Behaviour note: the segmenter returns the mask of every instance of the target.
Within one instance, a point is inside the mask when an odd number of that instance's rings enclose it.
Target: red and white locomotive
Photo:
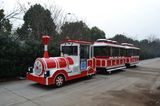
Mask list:
[[[54,84],[59,87],[63,85],[65,81],[66,81],[87,76],[91,76],[95,74],[97,69],[98,70],[104,70],[108,72],[110,72],[114,70],[120,69],[131,66],[132,65],[136,65],[139,61],[139,48],[138,48],[131,44],[126,43],[118,44],[116,41],[104,39],[99,39],[93,44],[90,42],[74,40],[67,40],[60,44],[61,57],[49,57],[48,52],[48,47],[47,49],[49,38],[49,36],[43,36],[42,39],[44,46],[44,55],[42,58],[38,58],[35,60],[34,67],[29,67],[27,74],[27,79],[45,85],[50,85]]]
[[[42,39],[44,46],[44,56],[41,58],[37,58],[35,61],[33,69],[31,66],[28,70],[27,77],[28,80],[33,80],[31,81],[37,82],[44,85],[50,85],[54,84],[59,87],[63,85],[65,81],[71,80],[77,78],[94,75],[96,71],[95,63],[95,59],[91,57],[91,43],[89,42],[73,40],[68,40],[62,43],[60,47],[61,55],[61,57],[49,57],[47,47],[49,39],[49,36],[43,36]]]

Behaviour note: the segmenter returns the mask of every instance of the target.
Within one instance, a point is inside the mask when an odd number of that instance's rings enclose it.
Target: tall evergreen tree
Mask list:
[[[45,34],[49,34],[47,35],[53,36],[57,34],[55,28],[56,30],[56,26],[52,19],[51,14],[49,10],[44,8],[40,5],[38,4],[34,4],[36,5],[31,6],[27,12],[25,14],[23,18],[24,19],[24,23],[21,28],[19,28],[18,27],[17,32],[20,36],[20,38],[24,39],[28,39],[28,38],[36,40],[34,39],[36,39],[40,40],[42,35]]]
[[[96,27],[92,27],[90,31],[90,36],[92,41],[96,41],[98,39],[105,39],[106,37],[105,36],[105,32],[101,30],[97,27],[95,26]]]
[[[82,21],[79,21],[75,22],[70,22],[72,23],[66,22],[61,28],[61,32],[62,30],[61,34],[63,37],[64,38],[74,39],[83,40],[90,41],[94,41],[101,38],[101,39],[105,38],[105,34],[104,31],[103,31],[96,27],[92,27],[91,29]]]

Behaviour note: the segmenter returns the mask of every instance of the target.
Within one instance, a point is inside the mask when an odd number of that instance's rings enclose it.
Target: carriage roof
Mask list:
[[[119,42],[111,40],[105,39],[99,39],[92,45],[95,46],[108,46],[112,47],[125,48],[125,47],[117,43]]]
[[[122,45],[127,49],[135,49],[139,50],[141,48],[136,47],[132,44],[128,43],[121,43],[121,45]]]
[[[129,49],[135,49],[139,50],[141,48],[136,47],[132,44],[128,43],[124,43],[120,44],[116,41],[107,39],[99,39],[92,45],[95,46],[104,46],[115,47]]]
[[[85,41],[75,40],[66,40],[64,41],[60,44],[69,43],[73,43],[85,45],[89,45],[93,43]]]

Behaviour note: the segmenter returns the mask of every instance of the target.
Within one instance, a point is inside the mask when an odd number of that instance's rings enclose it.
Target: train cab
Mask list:
[[[94,74],[95,71],[94,58],[91,57],[91,44],[93,43],[84,41],[72,40],[66,40],[68,41],[64,41],[60,46],[60,48],[61,56],[66,58],[67,57],[69,56],[70,57],[73,59],[74,63],[73,68],[72,66],[72,71],[67,74],[71,75],[75,75],[80,74],[88,70],[91,70],[86,74],[90,75]]]

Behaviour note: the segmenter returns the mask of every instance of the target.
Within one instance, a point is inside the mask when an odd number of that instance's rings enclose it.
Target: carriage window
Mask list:
[[[112,56],[119,56],[120,52],[119,48],[112,47]]]
[[[124,48],[120,48],[120,56],[126,56],[126,50]]]
[[[127,49],[127,56],[132,56],[133,54],[133,50],[131,49]]]
[[[62,50],[63,54],[73,55],[77,55],[78,53],[78,51],[77,46],[62,46]]]
[[[133,49],[133,56],[136,56],[137,54],[137,50],[135,49]]]
[[[138,56],[140,51],[138,50],[136,50],[136,55]]]
[[[102,46],[100,47],[94,47],[94,55],[95,57],[100,56],[110,56],[111,54],[110,50],[111,52],[111,48],[110,47]]]
[[[135,56],[135,49],[132,49],[132,56]]]

